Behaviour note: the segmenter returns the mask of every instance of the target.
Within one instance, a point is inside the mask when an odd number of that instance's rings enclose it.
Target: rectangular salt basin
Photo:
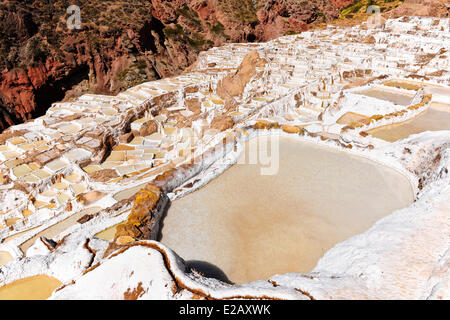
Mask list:
[[[391,102],[398,105],[407,106],[411,103],[413,96],[405,93],[395,92],[388,90],[384,90],[380,88],[370,88],[370,89],[354,92],[352,93],[358,94]]]
[[[310,272],[324,253],[338,243],[365,231],[378,220],[396,210],[408,206],[414,199],[412,187],[408,179],[396,171],[365,159],[291,138],[280,138],[279,171],[274,175],[261,175],[261,165],[236,164],[201,189],[173,202],[162,223],[162,235],[160,241],[176,252],[190,265],[210,276],[237,283],[266,279],[276,274],[292,272]],[[249,143],[254,147],[258,140],[254,139]],[[258,154],[257,146],[251,154]]]
[[[61,159],[56,159],[51,162],[47,163],[45,167],[46,168],[53,172],[55,172],[64,168],[68,166],[70,164],[65,161]]]
[[[45,237],[51,239],[56,238],[60,234],[70,227],[76,224],[79,219],[86,215],[90,214],[94,214],[98,212],[103,208],[100,207],[90,207],[76,213],[61,221],[56,223],[42,231],[38,233],[20,245],[20,249],[25,255],[27,251],[34,243],[39,237]]]
[[[450,106],[448,107],[448,111],[441,111],[446,109],[438,107],[435,108],[433,104],[428,110],[411,120],[398,124],[390,125],[368,131],[374,137],[390,142],[394,142],[408,137],[413,134],[418,134],[427,131],[431,131],[450,130]]]

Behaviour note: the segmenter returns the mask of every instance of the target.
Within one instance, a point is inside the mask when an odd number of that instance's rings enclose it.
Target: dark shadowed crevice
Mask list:
[[[71,89],[76,85],[80,83],[85,80],[89,80],[89,66],[84,65],[79,67],[66,77],[60,80],[54,81],[51,79],[45,83],[47,84],[37,89],[35,92],[36,109],[31,113],[31,118],[36,118],[44,115],[53,103],[63,100],[67,91]]]
[[[228,278],[226,275],[220,268],[213,264],[203,261],[191,260],[186,262],[186,267],[190,269],[194,269],[202,274],[207,278],[213,278],[229,284],[233,284]]]
[[[151,51],[155,53],[158,51],[156,43],[158,40],[159,46],[163,47],[165,38],[163,30],[166,27],[158,19],[152,18],[151,20],[146,22],[142,28],[139,33],[139,40],[141,47],[144,51]],[[159,37],[156,39],[152,32],[153,31]]]
[[[256,34],[251,33],[249,34],[248,34],[246,38],[247,42],[248,42],[252,43],[256,41],[257,39],[255,35]]]
[[[4,102],[2,98],[0,96],[0,133],[2,132],[10,126],[17,124],[22,122],[22,119],[19,117],[17,115],[14,111],[14,107],[10,104]]]

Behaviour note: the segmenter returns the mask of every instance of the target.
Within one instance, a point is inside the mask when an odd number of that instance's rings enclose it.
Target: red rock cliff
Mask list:
[[[260,1],[248,0],[154,0],[116,1],[80,1],[82,30],[68,30],[66,22],[70,15],[66,12],[69,2],[62,0],[50,1],[22,0],[18,1],[0,1],[0,132],[9,126],[42,115],[53,102],[75,97],[85,92],[114,93],[139,83],[179,73],[195,61],[199,52],[226,42],[242,42],[265,41],[290,32],[297,32],[307,29],[309,24],[316,22],[327,22],[337,17],[340,7],[349,4],[350,0],[316,1],[277,0]]]

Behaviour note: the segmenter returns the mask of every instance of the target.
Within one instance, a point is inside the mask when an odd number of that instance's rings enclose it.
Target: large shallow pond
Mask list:
[[[208,275],[236,283],[241,283],[267,278],[275,274],[293,272],[310,272],[324,253],[338,243],[354,235],[364,232],[378,220],[396,210],[407,206],[413,202],[413,193],[409,180],[399,172],[371,161],[293,138],[280,138],[279,143],[280,166],[277,175],[261,175],[261,165],[237,164],[202,188],[173,202],[163,222],[161,242],[173,249],[191,265]],[[263,144],[260,138],[251,141],[248,145]]]
[[[63,284],[57,279],[46,275],[38,275],[40,276],[35,276],[18,280],[0,288],[0,300],[43,300],[49,298],[55,289]]]

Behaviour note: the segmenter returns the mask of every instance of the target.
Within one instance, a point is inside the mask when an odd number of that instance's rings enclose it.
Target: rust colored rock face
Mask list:
[[[148,136],[158,131],[158,126],[157,122],[153,120],[150,120],[148,121],[142,125],[139,132],[140,136]]]
[[[387,14],[387,18],[396,18],[404,16],[422,16],[445,17],[449,17],[449,10],[445,4],[445,1],[441,0],[405,0],[405,2],[401,5]]]
[[[346,6],[354,2],[353,0],[330,0],[331,4],[336,8],[341,8]]]
[[[134,136],[135,135],[131,132],[124,134],[119,137],[119,142],[124,143],[128,143],[133,140]]]
[[[0,132],[12,125],[24,122],[44,114],[53,102],[74,99],[85,92],[108,94],[114,94],[139,83],[178,74],[195,62],[200,51],[229,42],[245,42],[266,41],[287,33],[306,30],[311,23],[330,21],[338,16],[339,8],[348,4],[349,0],[315,1],[277,0],[273,1],[233,0],[218,1],[214,0],[186,0],[166,1],[160,0],[108,3],[94,1],[81,1],[82,30],[71,31],[67,27],[67,2],[58,0],[50,5],[44,5],[39,1],[10,1],[0,7],[0,87]]]
[[[218,95],[223,99],[228,100],[235,97],[242,95],[246,86],[249,82],[257,73],[257,68],[260,67],[260,68],[264,67],[267,62],[265,59],[261,59],[257,51],[254,51],[245,56],[237,71],[233,74],[226,77],[219,83],[217,90]]]
[[[366,116],[351,112],[348,112],[345,114],[336,121],[336,123],[344,125],[349,125],[353,126],[366,125],[370,124],[370,118]]]
[[[234,123],[233,119],[231,117],[227,116],[222,116],[214,118],[211,124],[211,128],[216,129],[220,131],[224,131],[228,129],[233,127]]]
[[[144,189],[140,190],[136,196],[130,215],[125,223],[117,227],[115,238],[115,242],[118,244],[123,244],[131,242],[134,239],[156,240],[159,232],[159,222],[166,208],[170,201],[164,192],[158,187],[148,184]]]

